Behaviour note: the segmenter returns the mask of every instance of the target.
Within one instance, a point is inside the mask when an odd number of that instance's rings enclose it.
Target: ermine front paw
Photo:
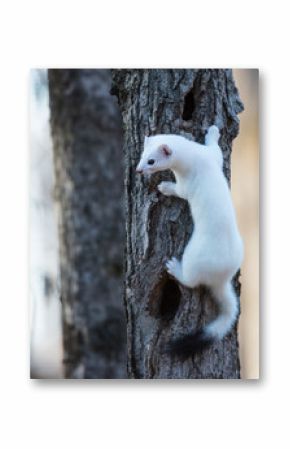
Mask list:
[[[173,194],[172,182],[164,181],[158,185],[158,190],[163,194],[167,196],[169,196]]]
[[[178,279],[180,277],[181,273],[181,264],[174,256],[173,258],[167,261],[166,264],[167,269],[168,273]]]

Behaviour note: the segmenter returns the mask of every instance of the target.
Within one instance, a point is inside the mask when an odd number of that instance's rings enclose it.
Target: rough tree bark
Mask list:
[[[59,208],[59,224],[61,287],[65,360],[65,376],[69,378],[126,378],[126,329],[122,298],[123,276],[123,258],[125,233],[123,205],[123,165],[120,156],[122,141],[121,118],[117,102],[110,94],[111,76],[109,70],[49,70],[49,81],[52,135],[53,139],[56,183],[56,195]]]
[[[230,166],[231,144],[239,129],[239,122],[237,115],[243,108],[230,70],[113,70],[112,94],[117,95],[122,114],[124,131],[126,219],[126,288],[125,297],[127,317],[128,371],[130,378],[239,378],[240,374],[237,333],[236,328],[221,342],[217,343],[200,355],[196,355],[184,362],[164,354],[163,348],[168,341],[188,331],[192,331],[198,326],[212,318],[216,310],[206,287],[190,290],[179,285],[166,274],[164,261],[173,256],[180,257],[193,228],[187,203],[179,198],[161,196],[156,188],[161,180],[170,179],[170,173],[155,174],[149,180],[135,174],[135,169],[141,153],[145,135],[164,133],[183,134],[203,143],[207,127],[215,123],[221,130],[220,144],[223,151],[225,175],[230,182]],[[239,295],[239,284],[237,276],[234,285]]]

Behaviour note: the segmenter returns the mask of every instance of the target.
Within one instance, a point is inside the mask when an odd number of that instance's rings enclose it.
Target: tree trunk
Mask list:
[[[165,268],[165,261],[173,256],[180,257],[192,231],[193,225],[187,202],[173,197],[166,197],[159,194],[156,187],[161,181],[172,178],[169,173],[158,173],[147,179],[135,175],[135,169],[142,151],[144,136],[162,133],[182,134],[203,143],[206,129],[215,123],[221,131],[220,145],[223,151],[225,175],[230,182],[230,166],[231,144],[239,129],[237,114],[242,110],[242,105],[230,70],[167,70],[113,70],[112,94],[117,95],[122,114],[124,130],[126,219],[126,286],[125,299],[127,311],[128,372],[131,378],[239,378],[240,374],[237,333],[236,328],[222,341],[215,344],[201,354],[197,354],[184,362],[164,353],[163,349],[169,341],[199,326],[213,317],[216,311],[208,290],[204,286],[194,290],[187,289],[168,277]],[[239,284],[237,276],[233,284],[239,296]]]
[[[122,145],[121,119],[116,100],[109,93],[111,78],[109,70],[49,70],[49,80],[52,136],[53,140],[56,183],[56,193],[59,209],[59,223],[61,287],[65,360],[65,375],[69,378],[126,378],[126,330],[122,299],[123,275],[123,246],[125,235],[123,196],[123,164],[120,156]]]

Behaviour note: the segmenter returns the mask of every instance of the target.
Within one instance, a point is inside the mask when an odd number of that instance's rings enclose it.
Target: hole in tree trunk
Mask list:
[[[192,120],[194,108],[194,102],[193,89],[192,89],[185,95],[184,102],[184,107],[182,117],[182,119],[186,121],[191,120]]]
[[[150,314],[162,320],[169,321],[173,319],[179,307],[181,297],[181,293],[177,282],[170,278],[166,275],[155,287],[150,299],[149,306],[149,310]]]
[[[159,314],[162,319],[169,320],[173,319],[178,309],[180,302],[181,293],[179,288],[176,282],[172,279],[168,278],[163,286],[161,294],[160,301]]]

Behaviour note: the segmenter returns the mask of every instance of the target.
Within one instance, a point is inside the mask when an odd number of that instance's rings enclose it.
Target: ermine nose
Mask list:
[[[143,170],[142,172],[142,169],[139,169],[137,166],[136,171],[137,173],[142,174]]]

